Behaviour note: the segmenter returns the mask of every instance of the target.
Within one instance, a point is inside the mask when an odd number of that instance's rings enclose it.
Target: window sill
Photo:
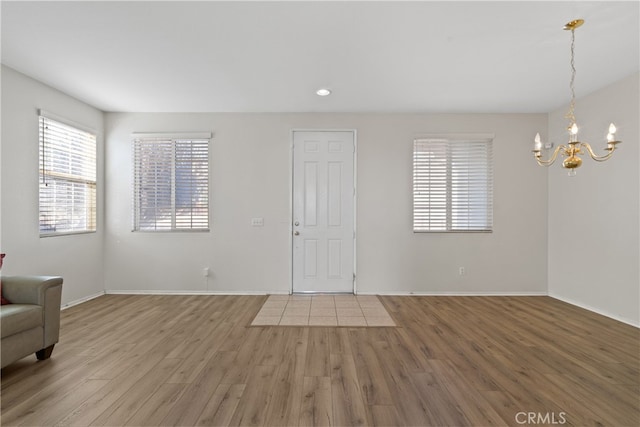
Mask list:
[[[38,236],[41,238],[44,238],[62,236],[78,235],[83,234],[94,234],[98,231],[96,230],[93,230],[89,231],[76,231],[62,232],[46,233],[42,233]]]

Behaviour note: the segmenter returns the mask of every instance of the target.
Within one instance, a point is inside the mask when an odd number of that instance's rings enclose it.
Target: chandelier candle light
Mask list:
[[[591,147],[588,143],[578,141],[578,128],[574,114],[575,104],[575,96],[574,83],[576,71],[574,61],[575,29],[581,26],[585,22],[581,18],[568,23],[564,26],[564,30],[571,30],[571,61],[570,63],[572,72],[570,81],[571,99],[569,109],[565,117],[569,120],[569,124],[568,128],[569,138],[568,144],[558,146],[548,160],[543,160],[541,152],[542,147],[542,143],[539,132],[535,135],[533,152],[538,164],[542,166],[549,166],[554,163],[559,153],[567,157],[563,162],[563,167],[569,169],[569,176],[575,176],[577,168],[582,165],[582,160],[578,155],[583,153],[583,148],[587,151],[592,159],[600,162],[608,160],[612,155],[619,141],[615,139],[616,128],[613,123],[610,124],[606,138],[607,142],[606,149],[607,153],[601,156],[596,155]]]

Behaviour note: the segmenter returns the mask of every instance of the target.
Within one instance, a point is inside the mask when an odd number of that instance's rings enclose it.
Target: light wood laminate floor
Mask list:
[[[540,424],[629,426],[640,426],[640,330],[547,297],[379,297],[398,327],[392,328],[250,326],[267,296],[136,296],[106,295],[62,312],[61,339],[49,361],[37,362],[33,355],[2,370],[1,425],[41,426],[246,425],[363,425],[458,426],[521,425],[532,416]]]

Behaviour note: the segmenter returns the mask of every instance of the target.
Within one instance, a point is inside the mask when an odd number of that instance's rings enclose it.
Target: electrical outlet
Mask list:
[[[466,275],[466,271],[465,267],[459,267],[459,274],[460,276],[464,276]]]
[[[209,277],[210,273],[210,271],[209,267],[205,267],[204,269],[203,267],[202,273],[203,277]]]

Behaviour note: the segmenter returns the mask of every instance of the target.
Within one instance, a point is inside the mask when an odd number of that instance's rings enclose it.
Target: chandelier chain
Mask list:
[[[576,72],[575,64],[574,60],[575,52],[574,54],[575,38],[575,29],[571,29],[571,45],[570,50],[571,58],[570,62],[571,68],[571,77],[570,81],[571,99],[570,106],[565,118],[569,119],[569,128],[575,123],[575,117],[574,113],[575,107],[575,91],[574,84]]]

